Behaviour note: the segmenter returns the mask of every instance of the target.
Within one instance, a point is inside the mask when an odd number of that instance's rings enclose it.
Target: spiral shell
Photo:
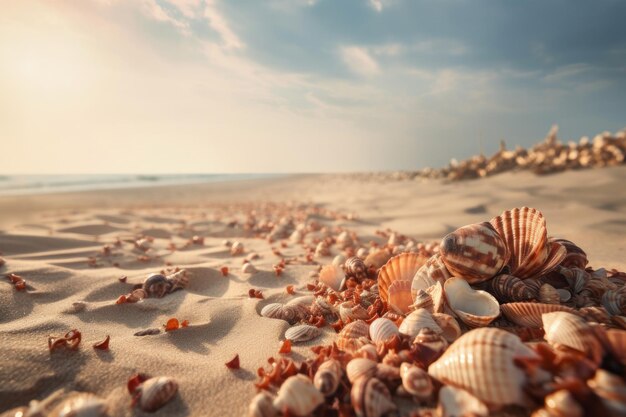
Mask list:
[[[336,340],[337,345],[341,350],[349,352],[354,352],[365,345],[370,344],[369,333],[369,325],[365,322],[361,320],[357,320],[348,324],[340,331]]]
[[[359,304],[355,304],[351,301],[347,301],[340,304],[339,308],[339,312],[341,320],[345,322],[348,322],[356,320],[365,320],[369,318],[369,315],[366,309]]]
[[[352,405],[358,417],[380,417],[392,411],[396,410],[396,406],[391,399],[391,396],[386,386],[378,378],[360,378],[352,387],[350,396]]]
[[[330,288],[336,291],[340,291],[344,287],[345,283],[345,274],[340,266],[332,265],[332,264],[324,266],[319,274],[319,281],[323,283]]]
[[[400,373],[403,387],[406,392],[414,396],[421,401],[425,401],[429,400],[433,393],[434,387],[431,379],[427,372],[420,368],[410,363],[405,362],[400,365]]]
[[[262,391],[255,396],[252,400],[248,408],[247,417],[276,417],[278,413],[274,407],[272,397],[267,393]]]
[[[445,384],[465,390],[487,404],[500,405],[514,404],[525,405],[523,391],[523,387],[526,382],[526,375],[516,364],[515,359],[526,358],[534,360],[539,360],[538,355],[531,349],[522,343],[518,337],[503,330],[492,328],[481,328],[469,331],[452,344],[444,354],[435,362],[429,366],[428,373]]]
[[[427,260],[425,264],[421,266],[413,277],[411,289],[413,297],[414,299],[416,297],[419,290],[425,290],[433,285],[437,283],[443,284],[451,275],[442,260],[440,254],[435,254]]]
[[[358,379],[362,377],[369,378],[375,375],[376,372],[377,362],[369,359],[363,358],[353,358],[346,366],[346,372],[348,379],[351,383],[355,383]]]
[[[462,227],[444,237],[440,246],[441,259],[452,275],[456,277],[462,277],[470,283],[477,283],[485,281],[495,276],[503,267],[507,263],[509,255],[504,241],[489,223],[480,223]]]
[[[497,300],[502,303],[518,301],[527,301],[533,299],[534,297],[533,291],[521,280],[513,275],[505,274],[500,274],[489,281],[486,287],[487,291],[494,295]]]
[[[626,295],[623,291],[609,290],[602,295],[601,302],[602,304],[611,315],[622,315],[626,314]]]
[[[620,377],[602,369],[598,369],[594,377],[586,382],[587,384],[601,400],[605,407],[606,407],[617,416],[622,416],[626,414],[626,382]]]
[[[388,306],[394,311],[399,314],[405,314],[410,311],[410,307],[413,301],[411,294],[411,282],[407,280],[398,280],[393,282],[392,282],[388,289]]]
[[[558,243],[562,245],[566,250],[566,254],[560,265],[567,268],[579,268],[584,270],[588,263],[587,255],[582,249],[572,242],[568,240],[564,239],[554,239],[550,238],[549,241]]]
[[[441,356],[448,347],[449,345],[446,339],[429,328],[422,328],[411,344],[411,351],[412,357],[416,359],[422,366],[427,367]]]
[[[486,326],[498,317],[500,313],[499,303],[494,297],[485,291],[472,289],[467,281],[461,278],[449,278],[444,285],[444,291],[447,303],[454,312],[463,322],[472,327],[481,327]]]
[[[432,316],[433,319],[442,330],[441,336],[443,336],[448,342],[452,343],[462,335],[462,331],[456,319],[448,314],[442,313],[433,313]]]
[[[410,309],[415,310],[421,308],[425,309],[432,313],[433,311],[433,301],[431,296],[426,291],[419,289],[415,295],[413,303],[410,307]]]
[[[444,386],[439,392],[438,415],[442,417],[457,417],[461,416],[486,417],[489,415],[489,409],[483,402],[466,391],[461,389],[450,386]]]
[[[402,322],[399,327],[399,332],[414,338],[422,328],[430,328],[440,335],[444,332],[433,319],[432,315],[426,309],[418,309],[409,314]]]
[[[547,304],[532,302],[517,302],[515,303],[502,304],[500,307],[501,311],[506,318],[512,322],[520,326],[538,329],[542,327],[543,325],[541,318],[543,314],[558,311],[562,311],[574,314],[577,312],[573,309],[567,306],[552,304]]]
[[[545,275],[561,263],[566,255],[566,248],[556,241],[548,242],[545,218],[541,212],[533,208],[523,207],[503,212],[500,216],[493,218],[490,222],[499,235],[503,238],[510,256],[508,263],[510,274],[522,279]]]
[[[326,397],[333,395],[338,388],[343,372],[340,362],[334,359],[328,359],[320,365],[313,379],[314,386]]]
[[[168,276],[167,277],[171,287],[169,291],[172,292],[176,291],[180,289],[186,289],[189,285],[188,271],[184,269],[182,269]]]
[[[138,389],[140,397],[139,398],[139,405],[142,410],[152,412],[160,408],[172,399],[178,390],[178,384],[172,378],[163,376],[148,379],[140,385]]]
[[[289,324],[293,324],[300,320],[297,309],[283,305],[282,303],[272,303],[263,307],[261,311],[261,316],[268,318],[278,319],[287,321]]]
[[[172,284],[164,275],[160,274],[150,274],[143,283],[142,288],[148,297],[152,298],[154,297],[161,298],[167,294],[171,289]]]
[[[538,299],[539,301],[546,304],[560,304],[561,297],[558,291],[554,287],[549,284],[544,284],[539,288]]]
[[[280,388],[277,396],[274,402],[274,407],[284,413],[289,413],[298,416],[306,416],[312,413],[318,406],[324,402],[324,397],[306,376],[299,374],[287,378]]]
[[[368,275],[368,269],[364,261],[360,257],[354,256],[347,259],[344,265],[345,272],[348,277],[352,277],[360,281],[366,279]]]
[[[378,318],[373,321],[370,325],[369,329],[370,339],[376,344],[380,342],[384,342],[389,340],[393,337],[399,334],[398,327],[390,320],[386,318]]]
[[[387,303],[389,300],[389,294],[388,290],[394,281],[407,281],[411,282],[417,271],[426,261],[423,256],[415,253],[403,253],[393,257],[380,269],[378,276],[378,288],[381,299]]]
[[[65,399],[54,408],[47,416],[52,417],[103,417],[107,415],[107,405],[106,401],[90,393],[78,393]],[[28,416],[35,415],[40,415],[36,412],[32,413],[32,406],[28,413],[23,414]]]
[[[290,328],[286,330],[285,334],[285,338],[295,343],[308,341],[318,337],[321,333],[320,329],[314,326],[308,325],[299,325]]]
[[[559,345],[582,352],[584,354],[595,363],[599,364],[603,355],[603,348],[590,326],[580,317],[570,313],[560,311],[543,314],[542,319],[545,334],[544,338],[552,345]]]

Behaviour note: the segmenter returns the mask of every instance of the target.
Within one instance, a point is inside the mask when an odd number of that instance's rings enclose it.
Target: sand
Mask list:
[[[97,393],[110,403],[110,416],[149,415],[131,407],[125,382],[135,372],[173,376],[181,386],[175,399],[152,415],[165,416],[243,415],[255,391],[256,370],[271,356],[276,356],[288,323],[259,316],[260,309],[269,302],[286,301],[295,296],[285,293],[285,285],[294,285],[298,295],[306,295],[310,271],[317,271],[317,265],[303,263],[301,246],[290,243],[284,248],[227,223],[244,218],[238,212],[256,208],[263,214],[262,201],[303,203],[299,211],[312,213],[315,207],[358,216],[354,221],[321,211],[311,216],[325,226],[341,226],[356,232],[363,243],[383,240],[374,232],[388,228],[428,243],[465,224],[487,220],[507,209],[526,205],[542,210],[547,219],[549,234],[573,240],[587,252],[592,266],[626,270],[626,166],[537,177],[529,173],[508,173],[481,180],[446,184],[438,181],[364,182],[332,175],[312,175],[254,181],[0,198],[0,251],[7,264],[0,268],[0,412],[25,404],[32,399],[41,399],[60,388]],[[115,305],[116,299],[151,274],[165,268],[167,263],[190,271],[190,287],[158,299],[148,299],[136,304]],[[83,333],[79,350],[48,352],[47,339],[50,334],[61,335],[74,327]],[[161,326],[171,317],[190,321],[187,328],[151,336],[133,336],[139,330]],[[334,331],[327,326],[319,339],[295,346],[291,356],[298,361],[309,355],[309,346],[333,341]],[[142,253],[129,242],[142,233],[155,238],[147,263],[137,259]],[[278,278],[271,267],[281,259],[272,252],[275,247],[287,258],[298,257]],[[18,293],[3,276],[9,273],[23,275],[30,288]],[[260,270],[255,274],[241,273],[242,260],[252,251],[261,255],[253,264]],[[241,241],[246,249],[244,255],[231,256],[222,240]],[[204,236],[204,243],[173,251],[167,249],[170,242],[182,247],[194,235]],[[91,345],[110,334],[110,351],[95,351]],[[101,255],[103,245],[114,243],[118,237],[124,242],[109,256]],[[223,365],[238,353],[242,368],[234,372]],[[266,208],[271,212],[296,212],[294,205]],[[249,299],[249,288],[261,289],[266,299]],[[72,302],[86,301],[86,310],[72,313]],[[231,271],[225,278],[219,271],[224,265]],[[331,263],[332,257],[317,259],[320,264]],[[88,264],[88,258],[95,257],[95,266]],[[125,284],[117,279],[127,275]]]

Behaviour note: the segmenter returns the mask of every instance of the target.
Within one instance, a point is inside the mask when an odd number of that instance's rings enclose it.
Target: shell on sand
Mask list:
[[[263,307],[261,311],[261,316],[269,318],[278,319],[284,320],[291,324],[296,323],[300,318],[297,309],[292,306],[287,306],[281,303],[272,303]]]
[[[495,328],[479,328],[467,332],[451,345],[440,358],[429,366],[428,372],[431,376],[448,385],[465,390],[487,404],[498,405],[516,404],[525,405],[523,388],[527,378],[525,372],[516,365],[515,359],[527,358],[531,360],[538,360],[539,356],[516,336],[503,330]]]
[[[399,332],[414,338],[422,328],[429,328],[442,335],[443,330],[441,329],[428,311],[424,309],[417,309],[409,314],[402,322],[399,327]]]
[[[340,291],[343,287],[345,283],[346,276],[343,270],[340,266],[332,265],[333,264],[324,266],[319,274],[319,281],[323,283],[330,288],[336,291]]]
[[[170,291],[172,283],[162,274],[150,274],[146,279],[143,284],[142,288],[145,292],[148,297],[152,297],[161,298]]]
[[[173,398],[178,390],[178,384],[172,378],[162,376],[148,379],[140,385],[138,389],[140,394],[139,405],[142,410],[152,412],[160,408]]]
[[[411,282],[417,271],[426,261],[423,256],[416,253],[403,253],[393,257],[383,266],[381,268],[378,275],[378,288],[381,299],[386,302],[388,301],[388,289],[394,281],[402,280]]]
[[[311,340],[321,335],[321,330],[315,326],[307,325],[297,325],[286,330],[285,335],[285,339],[288,339],[295,343],[296,342],[303,342]]]
[[[566,248],[556,241],[549,242],[547,236],[546,222],[542,213],[534,208],[522,207],[503,212],[500,216],[493,218],[490,223],[504,240],[510,255],[508,264],[511,274],[522,279],[544,275],[559,265],[567,255]]]
[[[492,295],[485,291],[472,289],[467,281],[461,278],[454,277],[447,280],[444,285],[444,291],[447,303],[452,310],[463,322],[472,327],[481,327],[486,326],[498,317],[500,313],[499,303]]]
[[[477,283],[485,281],[495,276],[507,263],[509,254],[505,243],[495,230],[491,224],[486,222],[464,226],[445,236],[442,240],[440,247],[441,258],[450,273],[456,277],[462,277],[470,283]]]
[[[538,329],[542,327],[543,325],[541,318],[543,314],[558,311],[562,311],[575,314],[575,310],[569,307],[561,305],[539,303],[535,302],[517,302],[513,303],[502,304],[500,307],[501,311],[506,318],[512,322],[520,326]]]
[[[273,404],[273,400],[271,396],[265,391],[261,391],[252,399],[248,409],[247,417],[274,417],[278,414]]]
[[[348,380],[352,383],[356,382],[359,378],[364,377],[369,378],[375,375],[377,367],[377,362],[366,358],[353,358],[346,366],[346,373]]]
[[[100,398],[93,394],[87,393],[78,393],[65,399],[54,408],[47,416],[52,417],[103,417],[107,415],[107,404],[105,400]],[[24,416],[41,415],[38,413],[33,413],[31,412],[25,413]],[[16,416],[22,414],[15,414]]]
[[[386,318],[376,318],[370,325],[369,329],[370,339],[376,344],[380,342],[384,342],[399,334],[398,328],[395,323],[390,320]]]
[[[450,386],[444,386],[439,392],[438,415],[442,417],[457,417],[462,416],[485,417],[489,416],[489,409],[483,402],[466,391],[461,389]]]
[[[438,253],[429,258],[424,265],[421,266],[413,277],[411,289],[414,300],[419,290],[425,290],[438,282],[442,284],[452,275],[449,272],[441,259],[441,255]]]
[[[409,312],[413,299],[411,295],[411,282],[407,280],[399,280],[392,282],[388,289],[388,305],[394,311],[399,314],[405,314]]]
[[[376,378],[361,378],[353,384],[350,397],[352,405],[358,417],[380,417],[396,409],[396,406],[392,400],[388,389],[385,384]]]
[[[312,413],[324,401],[324,397],[306,376],[299,374],[287,378],[280,388],[274,402],[274,406],[277,410],[298,416],[306,416]]]
[[[368,324],[362,320],[358,320],[348,324],[340,331],[336,340],[337,346],[342,350],[349,352],[354,352],[366,345],[371,343],[369,336],[369,324]]]
[[[315,387],[325,396],[330,396],[334,394],[338,387],[343,374],[343,371],[340,362],[334,359],[328,359],[321,364],[315,374],[313,381]]]
[[[583,353],[596,364],[599,364],[603,355],[603,348],[600,342],[597,338],[592,328],[579,316],[566,312],[559,311],[543,314],[542,319],[545,334],[544,338],[552,345],[560,345]]]

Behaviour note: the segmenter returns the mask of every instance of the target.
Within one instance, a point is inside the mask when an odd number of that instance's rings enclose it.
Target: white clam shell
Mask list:
[[[386,318],[377,318],[370,324],[369,329],[370,339],[375,343],[384,342],[389,340],[393,337],[399,334],[398,327],[390,320]]]
[[[152,412],[160,408],[172,399],[178,390],[178,385],[174,379],[164,376],[148,379],[140,385],[138,389],[140,394],[139,405],[142,410]]]
[[[297,416],[306,416],[312,413],[324,401],[324,397],[317,389],[309,379],[303,375],[298,374],[287,378],[280,388],[277,396],[274,402],[274,407],[281,412],[287,410],[288,412]]]
[[[420,308],[410,313],[402,322],[399,327],[399,332],[414,338],[422,328],[429,328],[441,335],[443,331],[433,318],[432,316],[426,309]]]
[[[498,317],[500,313],[499,303],[492,295],[485,291],[472,289],[466,280],[459,278],[449,278],[444,285],[444,291],[447,303],[452,310],[463,322],[472,327],[482,327],[486,326]]]
[[[288,339],[295,343],[299,342],[303,342],[311,340],[321,335],[321,330],[315,326],[307,325],[297,325],[286,330],[285,335],[285,339]]]

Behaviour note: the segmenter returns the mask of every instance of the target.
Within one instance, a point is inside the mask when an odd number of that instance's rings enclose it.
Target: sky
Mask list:
[[[568,140],[626,128],[626,32],[623,28],[626,2],[618,0],[491,1],[481,0],[0,0],[0,174],[102,173],[327,172],[411,169],[444,166],[450,159],[495,152],[502,138],[509,144],[528,146],[542,139],[554,123],[560,125],[559,138]]]

